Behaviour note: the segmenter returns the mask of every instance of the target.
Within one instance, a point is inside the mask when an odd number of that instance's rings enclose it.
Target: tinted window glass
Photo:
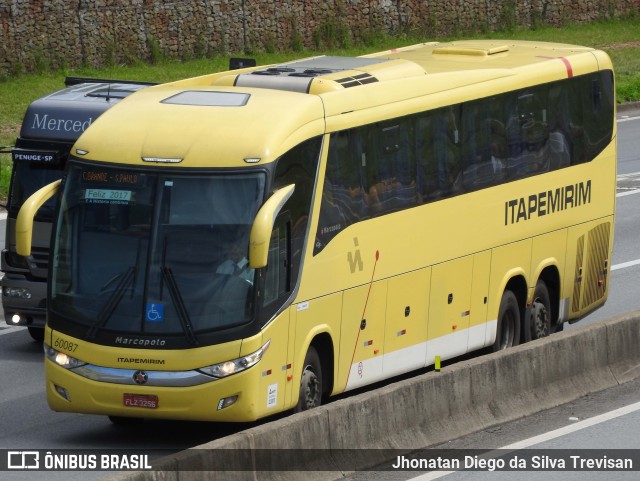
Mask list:
[[[460,104],[338,132],[331,134],[319,223],[314,254],[320,252],[333,237],[352,224],[376,216],[570,166],[593,160],[611,141],[613,128],[614,96],[612,71],[604,71],[471,101]]]

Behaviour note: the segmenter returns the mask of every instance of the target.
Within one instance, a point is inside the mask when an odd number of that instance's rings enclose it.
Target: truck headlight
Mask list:
[[[16,298],[25,299],[31,299],[32,295],[28,288],[14,287],[10,287],[6,286],[2,288],[4,297]]]
[[[199,369],[202,373],[218,378],[222,378],[245,370],[256,364],[262,359],[270,344],[270,340],[268,340],[262,347],[253,353],[239,358],[204,367]]]

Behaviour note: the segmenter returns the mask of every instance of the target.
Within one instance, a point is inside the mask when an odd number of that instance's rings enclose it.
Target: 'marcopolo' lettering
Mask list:
[[[42,130],[55,131],[76,132],[78,133],[83,132],[92,124],[93,119],[89,118],[85,121],[69,119],[60,119],[49,117],[48,113],[42,116],[35,113],[33,123],[33,128]]]
[[[134,338],[130,338],[119,336],[115,338],[115,344],[128,345],[141,346],[145,347],[150,346],[156,346],[160,347],[166,345],[166,341],[162,339],[154,339]]]
[[[554,190],[545,191],[525,197],[514,199],[505,202],[505,225],[513,224],[531,219],[533,217],[540,217],[583,205],[591,203],[591,179],[587,181],[561,187]]]

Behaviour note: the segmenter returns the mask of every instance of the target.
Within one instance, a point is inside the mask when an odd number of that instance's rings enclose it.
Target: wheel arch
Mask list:
[[[523,323],[525,311],[525,308],[527,304],[528,292],[527,282],[523,274],[517,274],[510,278],[503,289],[501,294],[508,290],[514,293],[516,297],[520,309],[521,319],[521,324]]]
[[[322,372],[323,398],[323,402],[333,392],[334,378],[334,367],[335,361],[333,340],[331,336],[327,331],[316,333],[308,346],[314,348],[318,354],[320,360]]]
[[[502,281],[499,288],[494,291],[495,299],[495,304],[491,302],[494,309],[496,324],[496,329],[487,332],[486,345],[491,346],[495,341],[498,334],[497,330],[498,326],[498,320],[500,309],[500,305],[505,292],[510,290],[515,295],[518,305],[520,313],[520,333],[524,328],[524,316],[526,311],[526,307],[528,292],[527,282],[525,274],[520,268],[507,272]]]

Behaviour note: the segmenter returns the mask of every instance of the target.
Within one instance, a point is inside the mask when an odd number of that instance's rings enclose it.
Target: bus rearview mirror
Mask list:
[[[254,269],[265,267],[267,263],[270,240],[275,220],[286,201],[290,198],[293,193],[295,188],[295,184],[291,184],[276,191],[262,206],[259,210],[254,220],[250,234],[249,251],[249,266]]]

